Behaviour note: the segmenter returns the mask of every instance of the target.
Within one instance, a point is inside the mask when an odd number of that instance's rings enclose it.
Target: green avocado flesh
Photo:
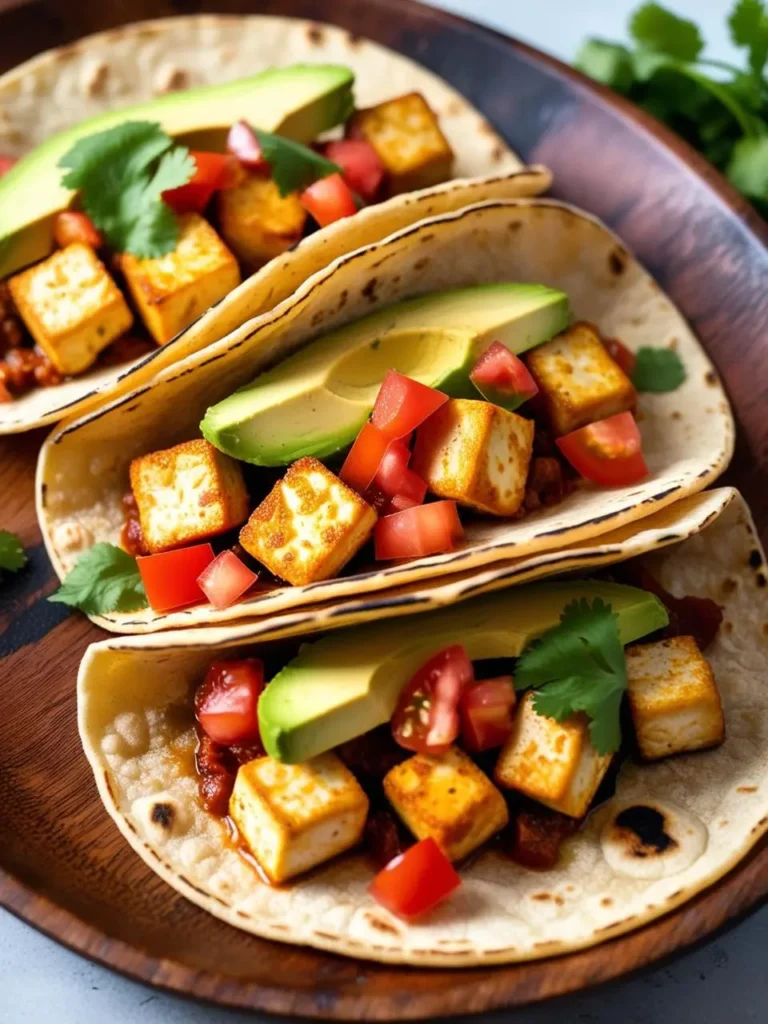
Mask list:
[[[565,605],[578,598],[603,599],[616,612],[621,642],[626,645],[668,624],[667,610],[655,596],[637,588],[600,581],[569,581],[534,585],[511,589],[424,615],[353,628],[304,646],[297,657],[270,682],[260,699],[258,711],[261,738],[269,755],[288,764],[306,761],[390,720],[403,686],[427,659],[448,645],[461,643],[472,660],[519,657],[529,642],[558,623]]]
[[[255,126],[306,143],[315,139],[320,133],[346,119],[353,110],[352,87],[354,76],[351,70],[342,66],[317,64],[277,68],[232,83],[169,94],[130,108],[113,110],[53,136],[30,153],[0,179],[0,279],[29,264],[45,258],[53,248],[52,227],[55,214],[70,204],[73,194],[61,185],[62,170],[58,166],[59,161],[78,140],[128,121],[157,121],[169,135],[198,149],[224,151],[228,129],[241,118]]]
[[[499,341],[518,354],[553,337],[567,326],[570,317],[566,294],[537,284],[499,283],[436,292],[393,305],[316,340],[208,410],[200,428],[205,438],[214,446],[240,460],[263,466],[284,466],[304,456],[327,458],[350,445],[371,413],[381,382],[389,368],[455,397],[478,397],[468,377],[478,357],[494,341]]]

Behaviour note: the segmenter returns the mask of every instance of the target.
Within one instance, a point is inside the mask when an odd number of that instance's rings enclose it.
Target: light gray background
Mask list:
[[[768,977],[764,966],[768,941],[768,911],[767,907],[724,935],[672,963],[618,984],[523,1011],[487,1018],[495,1024],[513,1017],[529,1024],[676,1024],[686,1018],[699,1024],[734,1024],[767,1019]],[[126,980],[63,949],[0,910],[0,1024],[51,1022],[58,1024],[232,1024],[255,1020],[252,1015],[215,1010],[165,995]],[[504,30],[568,61],[585,34],[619,39],[636,0],[438,0],[438,5]],[[705,33],[712,55],[726,59],[734,56],[725,31],[725,16],[731,0],[667,0],[677,11],[696,19]]]

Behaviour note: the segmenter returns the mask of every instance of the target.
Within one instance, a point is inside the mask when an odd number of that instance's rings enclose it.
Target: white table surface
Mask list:
[[[768,973],[765,969],[765,951],[768,947],[768,909],[764,909],[725,934],[673,962],[614,985],[519,1012],[488,1016],[488,1024],[516,1018],[529,1024],[676,1024],[685,1018],[698,1024],[721,1024],[765,1020],[768,997]],[[0,1024],[103,1024],[235,1024],[256,1019],[254,1015],[217,1010],[163,994],[122,978],[67,951],[0,910]],[[601,35],[607,39],[621,38],[633,0],[438,0],[435,4],[507,31],[567,61],[585,35]],[[725,30],[725,15],[731,0],[669,0],[678,12],[697,19],[715,56],[727,59],[733,55]]]

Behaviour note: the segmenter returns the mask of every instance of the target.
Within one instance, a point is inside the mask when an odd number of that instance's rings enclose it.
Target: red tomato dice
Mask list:
[[[475,753],[498,747],[504,744],[512,732],[512,712],[515,706],[516,696],[512,676],[505,676],[492,679],[474,682],[463,693],[461,701],[461,730],[463,743],[468,751]]]
[[[444,500],[414,507],[379,519],[374,529],[375,554],[376,560],[385,560],[420,557],[452,550],[463,536],[463,532],[455,501]]]
[[[353,444],[338,475],[342,481],[361,495],[369,488],[391,443],[392,439],[380,431],[370,423],[366,423]]]
[[[228,134],[227,143],[227,150],[234,155],[242,165],[253,170],[269,171],[269,164],[265,161],[261,147],[257,137],[250,125],[242,120],[233,124]]]
[[[555,440],[559,449],[572,466],[585,478],[600,485],[607,486],[627,485],[648,477],[648,470],[642,453],[641,438],[636,422],[630,412],[624,412],[588,425]]]
[[[336,173],[320,179],[302,191],[299,195],[300,202],[308,212],[322,228],[340,219],[353,215],[357,212],[357,205],[353,195],[348,186],[340,174]]]
[[[342,175],[349,188],[367,202],[373,202],[378,195],[385,173],[385,167],[374,147],[366,140],[343,139],[329,142],[324,148],[324,155],[341,168]]]
[[[150,606],[154,612],[166,612],[206,600],[205,596],[198,583],[198,578],[206,567],[214,560],[214,553],[210,542],[137,558],[138,567]]]
[[[634,352],[617,339],[609,339],[603,342],[608,353],[624,372],[628,376],[631,378],[634,372],[636,364],[636,357]]]
[[[237,181],[240,173],[235,159],[231,155],[200,151],[190,151],[196,166],[195,173],[189,182],[176,188],[162,192],[162,198],[178,214],[193,212],[202,213],[210,201],[215,191],[233,186]]]
[[[538,393],[538,387],[525,364],[503,344],[495,342],[481,356],[469,377],[481,395],[488,401],[509,411],[513,411]]]
[[[415,500],[404,494],[397,494],[391,499],[386,507],[386,514],[392,515],[418,506],[422,504],[423,500]]]
[[[257,712],[259,699],[264,687],[264,665],[259,659],[250,658],[240,660],[212,662],[203,682],[197,689],[194,700],[195,714],[202,729],[214,742],[228,746],[234,744],[248,743],[260,739]]]
[[[6,173],[18,162],[18,158],[0,155],[0,178]]]
[[[87,214],[79,211],[66,210],[58,213],[55,218],[53,229],[54,238],[57,245],[62,248],[74,243],[82,243],[95,249],[102,246],[102,237]]]
[[[439,652],[427,661],[411,678],[401,693],[391,722],[393,737],[400,746],[413,751],[435,754],[445,752],[459,735],[460,727],[459,705],[465,690],[473,680],[473,667],[464,648],[458,644]]]
[[[428,837],[395,858],[377,874],[369,888],[369,892],[376,902],[397,916],[407,919],[413,918],[428,912],[454,892],[462,884],[459,875],[433,838]]]
[[[414,430],[447,401],[448,396],[438,391],[393,370],[388,370],[380,389],[373,409],[372,422],[382,432],[395,439],[403,438]]]
[[[371,486],[391,501],[397,496],[407,499],[410,503],[407,507],[419,506],[424,500],[428,486],[417,474],[408,468],[411,453],[404,441],[393,441],[386,450]],[[402,510],[396,507],[394,511]]]
[[[203,571],[197,581],[200,588],[213,606],[218,609],[224,609],[235,603],[258,579],[257,574],[247,567],[240,558],[229,549],[220,553]]]

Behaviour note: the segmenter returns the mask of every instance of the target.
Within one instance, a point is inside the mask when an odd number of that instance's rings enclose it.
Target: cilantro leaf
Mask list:
[[[676,390],[684,381],[687,374],[678,353],[671,349],[663,348],[642,347],[637,351],[635,368],[632,374],[632,381],[637,391],[646,392],[662,393]]]
[[[741,138],[734,146],[726,170],[727,177],[737,189],[751,199],[755,200],[768,201],[768,135],[757,138]]]
[[[272,174],[281,196],[304,189],[316,181],[342,171],[339,166],[308,147],[283,137],[253,128],[254,132],[259,142],[264,159],[270,166]]]
[[[736,46],[747,48],[750,67],[756,79],[761,77],[768,57],[768,15],[761,0],[738,0],[728,20],[732,40]]]
[[[28,560],[21,543],[18,537],[9,531],[4,530],[0,530],[0,570],[15,572],[24,567]]]
[[[58,590],[47,599],[52,602],[61,603],[80,609],[88,614],[99,614],[116,611],[134,611],[147,607],[147,599],[135,559],[120,548],[107,543],[98,543],[81,556]]]
[[[574,63],[577,68],[594,79],[622,93],[629,93],[635,76],[631,53],[625,46],[598,39],[589,39],[583,44],[576,57]]]
[[[687,61],[695,61],[703,49],[704,43],[698,28],[695,23],[679,17],[657,3],[646,3],[635,12],[630,23],[630,33],[636,42],[645,49]]]

